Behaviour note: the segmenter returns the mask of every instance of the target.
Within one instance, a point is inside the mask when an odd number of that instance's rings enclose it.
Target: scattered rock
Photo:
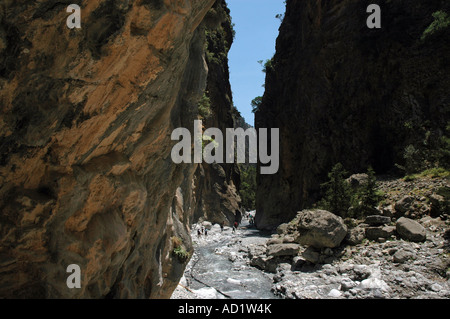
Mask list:
[[[280,225],[279,225],[276,230],[277,234],[281,235],[287,232],[289,225],[288,223],[284,223]]]
[[[358,286],[358,284],[349,278],[345,277],[344,277],[341,282],[341,290],[343,291],[347,291]]]
[[[380,238],[385,238],[385,239],[389,238],[393,235],[394,235],[396,227],[392,226],[385,226],[383,227],[371,227],[367,228],[365,234],[368,239],[373,240],[377,240]]]
[[[249,245],[248,248],[248,257],[251,259],[258,256],[265,255],[266,250],[266,246],[264,245]]]
[[[393,256],[393,261],[396,263],[403,263],[407,261],[412,258],[413,258],[413,254],[410,252],[402,249],[397,251],[396,251],[394,255]]]
[[[305,260],[315,264],[319,263],[320,259],[320,253],[316,251],[313,247],[308,247],[302,254],[302,256]]]
[[[266,255],[270,257],[270,256],[274,257],[279,256],[296,256],[298,253],[299,249],[299,245],[297,244],[276,244],[268,246]]]
[[[396,202],[394,207],[396,212],[399,213],[404,214],[410,210],[414,201],[414,197],[407,195],[403,197],[403,198]]]
[[[325,210],[305,210],[298,213],[297,217],[299,234],[296,239],[296,242],[303,245],[310,245],[318,248],[329,247],[331,248],[338,247],[347,234],[347,227],[341,218]]]
[[[388,292],[391,290],[390,289],[386,282],[378,278],[372,277],[369,278],[364,280],[360,283],[359,287],[363,289],[379,289],[384,292]]]
[[[387,216],[376,215],[366,216],[365,223],[366,223],[372,226],[376,226],[389,224],[391,222],[391,218]]]
[[[262,270],[265,270],[266,266],[267,258],[267,256],[255,256],[251,258],[250,263],[251,266],[258,268]]]
[[[282,242],[285,243],[295,243],[295,238],[292,236],[286,235],[288,236],[283,237],[283,238]]]
[[[342,296],[342,294],[339,290],[335,289],[332,289],[328,294],[329,297],[334,298],[338,298]]]
[[[283,242],[283,240],[282,239],[278,237],[273,237],[275,238],[271,238],[265,243],[268,245],[282,244]]]
[[[436,194],[431,194],[429,197],[430,203],[431,201],[431,206],[430,215],[433,217],[437,217],[444,212],[446,206],[446,202],[444,197],[440,195]]]
[[[431,290],[435,292],[438,292],[442,290],[443,288],[442,286],[436,283],[435,283],[431,285]]]
[[[396,226],[396,230],[399,235],[404,239],[409,240],[415,242],[421,242],[426,240],[426,233],[425,228],[416,221],[408,218],[402,217],[397,221]]]
[[[307,262],[307,260],[302,256],[295,256],[293,259],[293,261],[291,267],[292,271],[300,270],[302,266],[306,264]]]
[[[392,217],[394,216],[395,210],[394,206],[393,205],[389,205],[384,207],[383,207],[381,211],[383,216]]]
[[[358,226],[357,227],[350,229],[346,238],[346,242],[350,245],[352,245],[354,246],[359,244],[364,240],[366,231],[364,227]]]
[[[211,222],[207,221],[203,221],[201,224],[205,229],[210,230],[211,230],[211,229],[213,226]]]
[[[355,267],[354,265],[353,271],[355,275],[354,279],[358,281],[360,281],[366,279],[371,276],[372,272],[369,266],[365,265],[356,265]]]

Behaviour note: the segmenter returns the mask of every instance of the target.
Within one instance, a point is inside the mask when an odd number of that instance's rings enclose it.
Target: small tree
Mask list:
[[[335,214],[341,216],[345,217],[350,206],[351,201],[351,197],[350,186],[346,181],[344,177],[347,173],[340,162],[333,167],[331,171],[328,175],[329,181],[321,185],[325,190],[325,195],[322,201],[321,206]]]
[[[378,204],[380,200],[380,195],[376,188],[376,179],[375,172],[370,165],[367,171],[368,179],[366,184],[362,186],[361,190],[355,195],[358,200],[359,204],[358,210],[363,214],[370,214],[373,210]]]

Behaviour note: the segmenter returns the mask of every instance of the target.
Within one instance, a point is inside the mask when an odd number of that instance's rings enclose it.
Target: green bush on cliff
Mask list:
[[[447,13],[446,13],[442,11],[437,11],[432,14],[434,20],[430,25],[423,33],[421,37],[422,42],[423,41],[430,35],[442,29],[447,28],[450,24],[450,18]]]
[[[205,92],[202,97],[198,103],[198,112],[199,116],[203,119],[206,119],[210,117],[212,113],[211,108],[211,103],[210,99]]]
[[[177,258],[180,263],[184,263],[190,258],[190,254],[188,253],[183,245],[182,240],[178,237],[172,237],[172,242],[173,248],[172,252],[175,257]]]
[[[263,96],[259,96],[255,98],[251,101],[252,111],[254,113],[256,113],[259,109],[259,108],[262,103]]]
[[[269,59],[265,60],[267,61],[262,60],[256,61],[263,67],[262,71],[263,73],[267,73],[268,71],[273,69],[273,58]]]

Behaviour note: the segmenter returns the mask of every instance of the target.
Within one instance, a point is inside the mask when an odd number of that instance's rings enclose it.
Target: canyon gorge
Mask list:
[[[227,57],[235,34],[226,0],[112,0],[78,1],[81,8],[81,28],[66,28],[67,8],[74,0],[5,1],[0,5],[0,298],[170,298],[177,286],[193,253],[192,224],[204,221],[231,226],[242,208],[241,190],[242,168],[239,164],[175,164],[171,158],[173,129],[181,127],[193,130],[194,120],[202,120],[202,129],[248,127],[234,105]],[[274,175],[257,174],[255,226],[260,230],[274,230],[320,199],[321,187],[332,167],[339,162],[352,174],[364,172],[370,164],[378,174],[399,174],[399,167],[409,167],[404,149],[424,147],[435,155],[433,145],[450,134],[450,35],[448,26],[431,28],[438,19],[436,12],[450,13],[450,4],[444,0],[377,1],[382,10],[382,29],[366,28],[368,0],[287,0],[275,54],[266,68],[265,94],[255,114],[255,128],[280,128],[280,170]],[[66,268],[73,263],[81,267],[81,289],[68,289]],[[433,157],[439,165],[448,168],[448,154]]]

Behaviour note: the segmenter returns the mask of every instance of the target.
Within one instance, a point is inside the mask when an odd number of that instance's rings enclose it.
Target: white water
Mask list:
[[[271,292],[272,280],[272,275],[263,272],[247,264],[248,260],[242,256],[246,255],[246,247],[253,244],[265,242],[268,238],[255,229],[248,228],[248,222],[243,222],[242,226],[234,233],[227,226],[222,233],[218,225],[216,225],[209,231],[207,237],[203,236],[198,239],[196,226],[195,225],[192,234],[194,242],[195,253],[186,270],[185,276],[191,290],[200,298],[205,298],[210,299],[215,298],[219,299],[223,298],[242,299],[272,299],[277,297]]]

